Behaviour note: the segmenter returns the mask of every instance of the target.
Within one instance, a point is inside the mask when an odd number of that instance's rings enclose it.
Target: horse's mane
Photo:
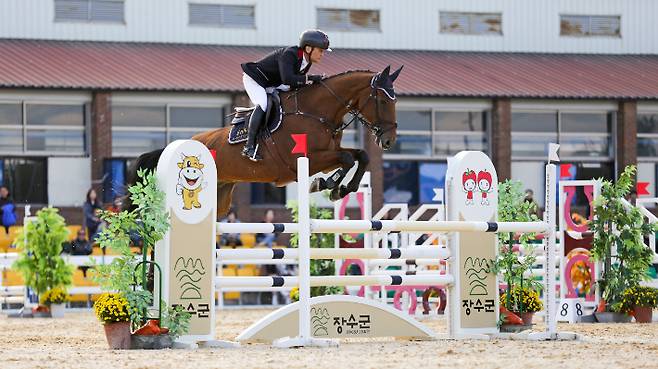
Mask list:
[[[324,81],[329,80],[338,77],[343,76],[348,74],[357,73],[377,73],[370,70],[364,69],[357,69],[353,70],[350,70],[338,73],[339,74],[335,74],[324,79],[326,80]]]

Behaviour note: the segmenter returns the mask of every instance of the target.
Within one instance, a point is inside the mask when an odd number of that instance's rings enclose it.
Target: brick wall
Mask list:
[[[92,185],[95,189],[100,199],[103,199],[102,186],[104,160],[111,157],[112,153],[111,114],[111,93],[99,91],[93,92],[91,108],[91,146],[90,144]]]
[[[511,178],[511,101],[508,99],[497,99],[493,101],[491,125],[491,155],[492,161],[496,169],[499,181],[503,181]]]

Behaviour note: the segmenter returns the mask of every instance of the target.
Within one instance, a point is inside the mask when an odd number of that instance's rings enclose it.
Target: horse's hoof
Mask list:
[[[313,193],[314,192],[322,191],[326,188],[324,179],[319,177],[314,179],[309,188],[309,192]]]
[[[337,201],[341,199],[346,196],[349,192],[344,185],[339,187],[335,188],[331,191],[330,196],[330,200],[333,201]]]

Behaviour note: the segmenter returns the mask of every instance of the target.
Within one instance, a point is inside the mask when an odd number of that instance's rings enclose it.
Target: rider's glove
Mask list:
[[[316,75],[310,74],[312,75],[307,75],[307,84],[316,83],[321,81],[324,77],[324,75]]]

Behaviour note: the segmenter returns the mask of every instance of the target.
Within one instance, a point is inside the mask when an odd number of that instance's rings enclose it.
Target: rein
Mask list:
[[[378,88],[375,84],[377,73],[371,81],[370,86],[371,90],[368,97],[362,106],[358,107],[353,106],[338,95],[331,87],[321,80],[319,83],[330,92],[333,97],[348,110],[352,117],[348,122],[340,122],[332,133],[335,136],[351,125],[354,121],[358,121],[370,131],[378,138],[386,132],[397,128],[397,122],[383,122],[388,123],[392,126],[385,129],[375,125],[363,116],[362,111],[373,99],[376,105],[375,112],[375,118],[377,122],[381,122],[380,117],[380,99],[376,92]],[[300,111],[298,101],[298,93],[302,90],[297,90],[286,98],[295,97],[295,112],[284,112],[283,115],[300,115],[312,118],[324,123],[328,121],[325,117],[321,117]]]

